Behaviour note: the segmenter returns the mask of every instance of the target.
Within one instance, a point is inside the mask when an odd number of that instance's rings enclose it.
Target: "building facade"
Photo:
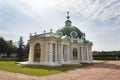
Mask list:
[[[28,64],[33,64],[33,65],[37,64],[41,65],[60,66],[66,64],[71,64],[89,63],[93,61],[92,48],[93,43],[85,39],[85,33],[82,33],[77,27],[73,26],[71,20],[69,20],[70,16],[69,17],[69,12],[67,12],[67,20],[65,22],[65,26],[62,28],[57,30],[54,34],[51,29],[50,32],[43,31],[45,32],[41,34],[30,35],[29,43],[30,47],[29,56]]]

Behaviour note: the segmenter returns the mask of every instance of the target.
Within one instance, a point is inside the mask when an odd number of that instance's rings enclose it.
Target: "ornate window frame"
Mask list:
[[[78,35],[76,31],[72,31],[70,34],[70,36],[74,37],[78,37],[76,36]]]

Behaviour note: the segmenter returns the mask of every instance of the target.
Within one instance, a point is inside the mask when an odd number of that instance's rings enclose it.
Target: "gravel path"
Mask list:
[[[120,61],[107,61],[109,62],[96,64],[92,66],[86,68],[78,69],[71,71],[61,73],[47,76],[39,77],[35,76],[31,76],[22,74],[9,72],[0,70],[0,80],[120,80]]]

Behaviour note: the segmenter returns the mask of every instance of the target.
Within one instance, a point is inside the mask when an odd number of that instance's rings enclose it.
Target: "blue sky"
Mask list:
[[[54,32],[59,28],[64,26],[64,23],[66,19],[66,12],[69,11],[70,13],[71,20],[73,25],[79,28],[82,32],[86,33],[86,39],[87,39],[93,42],[93,50],[97,50],[102,51],[102,50],[107,51],[116,50],[120,50],[120,0],[68,0],[70,1],[66,0],[0,0],[0,36],[1,36],[8,40],[13,40],[14,42],[18,41],[20,36],[23,36],[24,41],[27,42],[30,33],[34,34],[36,31],[39,35],[39,33],[43,33],[44,29],[45,30],[48,32],[51,30],[49,29],[53,29],[53,33]]]

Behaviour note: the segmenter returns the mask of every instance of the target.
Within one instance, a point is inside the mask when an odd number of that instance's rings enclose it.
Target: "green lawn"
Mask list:
[[[7,71],[20,73],[32,75],[41,76],[47,75],[54,74],[67,71],[70,70],[77,69],[78,68],[85,67],[91,64],[86,64],[78,65],[74,66],[76,65],[72,66],[67,66],[53,67],[47,67],[43,66],[37,67],[26,67],[16,66],[18,65],[14,63],[16,62],[11,61],[7,62],[8,61],[0,61],[0,70],[6,70]]]
[[[110,60],[98,60],[104,62],[108,62]]]

